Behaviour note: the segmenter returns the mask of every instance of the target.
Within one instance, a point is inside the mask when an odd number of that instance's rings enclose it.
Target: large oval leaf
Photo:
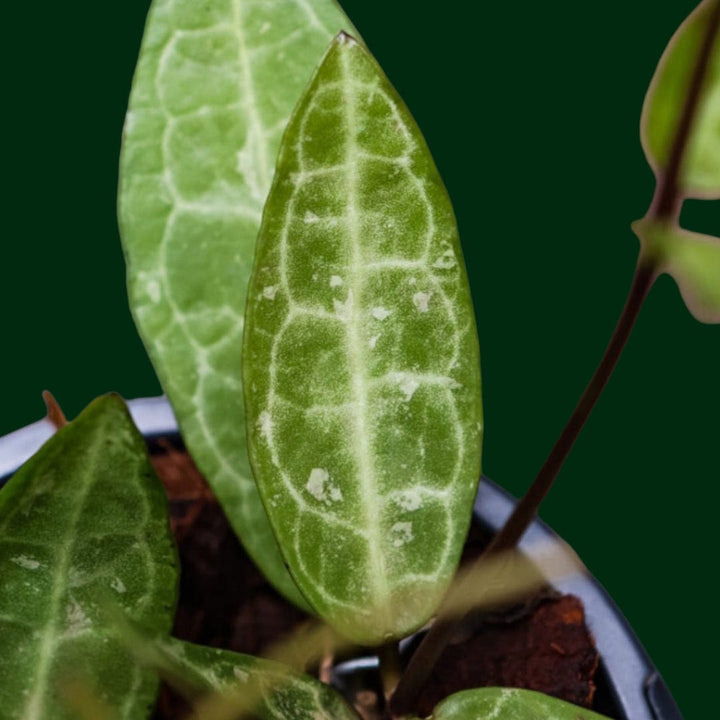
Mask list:
[[[288,125],[263,220],[248,301],[244,368],[251,460],[271,520],[293,574],[306,597],[339,631],[358,642],[375,643],[413,631],[433,613],[455,568],[468,524],[480,466],[481,410],[478,346],[472,306],[451,204],[424,141],[411,116],[375,61],[354,40],[343,34],[335,40]]]
[[[359,720],[358,716],[334,689],[306,675],[298,673],[281,664],[225,650],[196,645],[171,638],[153,635],[132,628],[124,639],[141,665],[154,669],[191,702],[198,703],[204,710],[202,717],[236,717],[239,710],[248,711],[259,720]]]
[[[351,25],[333,0],[154,0],[149,16],[132,90],[124,132],[119,199],[119,219],[128,268],[129,294],[134,317],[160,380],[175,410],[187,447],[216,494],[237,534],[271,582],[299,605],[305,604],[285,569],[254,484],[247,459],[240,367],[245,296],[263,204],[269,188],[280,139],[289,115],[332,36]]]
[[[2,717],[29,720],[52,720],[78,717],[66,706],[65,684],[71,680],[91,684],[122,719],[147,718],[154,701],[157,684],[156,675],[133,666],[124,648],[112,637],[105,607],[110,597],[136,619],[162,632],[170,629],[176,599],[177,558],[168,523],[166,497],[149,461],[143,439],[136,430],[121,399],[109,395],[92,403],[74,422],[59,431],[11,479],[0,493],[0,703]]]
[[[682,113],[685,107],[692,76],[711,21],[718,11],[718,0],[705,0],[683,23],[672,38],[658,65],[644,102],[641,123],[641,140],[647,159],[657,174],[661,174],[667,165]],[[691,130],[680,176],[680,183],[683,194],[692,197],[720,197],[720,41],[715,38],[697,110]]]
[[[456,693],[439,704],[431,716],[431,720],[513,720],[609,720],[607,717],[594,712],[540,693],[528,690],[499,688],[480,688]]]

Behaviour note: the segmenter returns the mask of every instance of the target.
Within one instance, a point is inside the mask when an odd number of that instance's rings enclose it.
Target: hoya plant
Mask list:
[[[278,591],[317,620],[301,643],[310,662],[321,648],[373,647],[379,655],[387,702],[380,710],[385,718],[417,718],[416,698],[458,621],[476,602],[485,602],[500,578],[522,577],[520,592],[537,581],[514,552],[615,366],[648,291],[662,272],[673,276],[691,313],[702,322],[720,323],[720,240],[678,226],[684,198],[720,198],[720,1],[705,0],[679,29],[658,66],[643,107],[642,144],[658,185],[647,215],[633,224],[641,247],[628,300],[598,369],[532,486],[467,578],[454,582],[481,471],[483,422],[478,341],[472,300],[452,205],[422,133],[360,35],[333,0],[205,0],[154,0],[147,23],[124,128],[118,208],[133,316],[178,419],[184,441],[250,556]],[[166,500],[123,402],[112,395],[97,399],[69,425],[53,401],[48,400],[58,432],[0,491],[0,711],[9,718],[148,718],[161,677],[177,688],[200,718],[358,719],[361,715],[332,686],[293,668],[282,643],[268,659],[183,642],[170,635],[177,590],[178,564],[168,525]],[[515,688],[475,688],[452,695],[436,705],[433,720],[530,717],[592,720],[600,715],[539,693]],[[397,644],[436,618],[403,674],[399,674]]]

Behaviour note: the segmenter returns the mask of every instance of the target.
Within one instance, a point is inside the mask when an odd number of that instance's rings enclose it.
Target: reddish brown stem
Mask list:
[[[517,503],[513,512],[487,548],[487,554],[513,548],[534,518],[540,505],[553,483],[610,377],[628,339],[644,300],[656,277],[656,270],[652,261],[646,261],[641,254],[626,303],[603,357],[571,416],[526,495]]]
[[[636,320],[643,302],[657,275],[657,270],[654,258],[647,258],[641,252],[626,303],[604,355],[596,371],[582,395],[574,411],[528,492],[517,504],[511,515],[477,562],[481,562],[490,554],[510,549],[515,546],[536,515],[542,501],[547,494],[607,382],[621,354]],[[682,165],[698,107],[711,53],[720,25],[720,0],[716,0],[712,8],[707,31],[691,79],[685,104],[673,142],[667,167],[659,179],[653,201],[646,216],[659,220],[677,220],[684,197],[680,179]],[[444,619],[442,611],[412,657],[391,701],[392,713],[400,715],[409,711],[440,656],[456,630],[460,621]]]
[[[683,196],[680,186],[680,177],[683,161],[697,111],[714,44],[716,40],[720,23],[720,0],[716,0],[712,8],[706,32],[690,82],[683,111],[678,124],[668,160],[667,166],[659,177],[652,203],[648,215],[656,219],[678,220]]]
[[[484,552],[476,562],[482,562],[488,555],[513,548],[533,520],[542,501],[547,494],[607,382],[627,341],[645,298],[656,277],[655,267],[641,255],[625,306],[603,357],[574,411],[528,492],[516,505],[512,514]],[[412,657],[392,699],[393,712],[400,714],[408,711],[457,628],[459,620],[444,620],[441,613]]]

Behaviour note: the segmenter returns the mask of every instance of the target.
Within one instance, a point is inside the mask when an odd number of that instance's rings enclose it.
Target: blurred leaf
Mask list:
[[[98,702],[114,708],[121,719],[147,718],[157,690],[157,677],[132,665],[125,650],[111,637],[104,599],[110,596],[128,613],[150,627],[167,632],[171,627],[177,589],[177,557],[168,523],[166,495],[149,461],[144,441],[133,424],[123,402],[116,396],[107,396],[94,401],[76,420],[60,430],[14,475],[0,493],[0,706],[3,717],[31,720],[59,720],[78,716],[67,709],[66,700],[77,707],[87,707],[93,688],[101,692]]]
[[[150,10],[124,128],[119,197],[119,219],[128,268],[128,286],[134,317],[160,380],[174,408],[187,447],[221,503],[237,535],[272,583],[297,604],[307,607],[285,569],[252,478],[247,457],[240,366],[245,295],[264,201],[272,178],[276,154],[287,119],[327,45],[339,29],[352,26],[333,0],[202,0],[155,0]]]
[[[442,605],[442,617],[446,619],[461,618],[471,611],[495,609],[508,603],[521,601],[554,580],[583,573],[586,569],[570,547],[559,541],[537,545],[533,548],[531,557],[516,549],[481,556],[458,572]]]
[[[718,0],[705,0],[683,23],[672,38],[659,63],[644,102],[641,123],[641,138],[646,157],[657,175],[661,174],[667,165],[680,119],[685,107],[692,76],[706,35],[713,10],[713,6],[717,7]],[[691,197],[720,197],[720,43],[716,38],[708,66],[700,100],[693,124],[680,174],[680,186],[685,195]]]
[[[140,664],[153,669],[195,706],[196,714],[203,720],[235,720],[240,712],[261,720],[358,720],[358,716],[334,689],[310,677],[278,663],[228,651],[196,645],[171,638],[145,633],[135,628],[125,635],[125,641]]]
[[[451,204],[420,131],[374,59],[346,34],[335,39],[288,125],[264,217],[248,299],[244,369],[251,463],[270,518],[297,584],[318,612],[340,632],[360,643],[380,643],[409,634],[433,614],[454,572],[466,534],[479,474],[482,427],[478,344],[471,300]]]
[[[633,224],[633,229],[639,238],[645,252],[657,258],[659,271],[669,274],[675,279],[686,305],[695,318],[704,323],[720,323],[720,238],[687,231],[675,225],[644,219]]]
[[[594,712],[535,691],[518,689],[496,688],[489,687],[463,691],[452,695],[438,705],[431,716],[431,720],[485,720],[491,718],[495,720],[609,720],[607,717]]]

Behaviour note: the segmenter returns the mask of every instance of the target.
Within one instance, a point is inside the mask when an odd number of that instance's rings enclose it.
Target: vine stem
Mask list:
[[[513,549],[536,515],[542,501],[546,496],[608,381],[624,348],[646,297],[659,273],[656,256],[645,255],[641,249],[628,297],[610,341],[598,366],[571,416],[527,493],[517,504],[507,521],[475,563],[481,563],[489,555]],[[680,175],[714,45],[720,25],[720,0],[716,0],[711,10],[706,33],[691,77],[685,102],[671,146],[667,167],[658,177],[656,191],[646,217],[653,220],[677,222],[684,195]],[[393,716],[401,716],[410,710],[443,651],[455,633],[462,619],[447,617],[442,610],[411,659],[390,701]],[[451,597],[464,592],[461,584],[448,591]]]
[[[660,220],[678,220],[683,194],[680,187],[680,173],[698,107],[714,44],[717,42],[718,29],[720,25],[720,0],[716,0],[710,11],[707,28],[691,78],[685,103],[678,124],[668,158],[666,170],[658,177],[656,189],[648,216]]]
[[[551,487],[580,432],[609,379],[627,341],[645,298],[657,276],[655,265],[641,254],[636,269],[628,297],[616,327],[602,359],[569,420],[555,444],[529,490],[516,505],[511,515],[475,563],[483,562],[489,555],[511,549],[515,546],[536,515],[539,506]],[[441,654],[455,633],[461,621],[456,618],[444,618],[442,611],[410,660],[403,676],[391,700],[391,705],[394,713],[401,715],[409,709],[430,675]],[[464,592],[461,587],[451,590],[452,594]]]

